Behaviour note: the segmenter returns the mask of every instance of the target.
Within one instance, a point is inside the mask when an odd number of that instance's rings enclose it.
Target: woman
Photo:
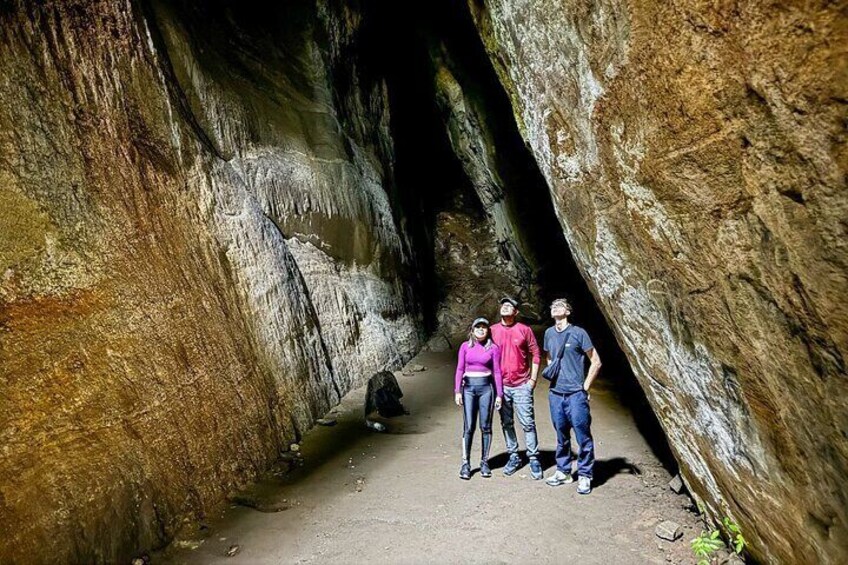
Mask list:
[[[462,464],[459,477],[466,480],[470,479],[471,474],[469,462],[471,447],[478,414],[480,418],[480,427],[482,435],[482,455],[480,467],[481,477],[491,477],[491,471],[487,461],[491,444],[493,411],[501,408],[503,389],[500,367],[500,350],[491,338],[488,319],[478,318],[472,323],[469,339],[460,346],[455,377],[455,403],[463,408],[464,424]]]

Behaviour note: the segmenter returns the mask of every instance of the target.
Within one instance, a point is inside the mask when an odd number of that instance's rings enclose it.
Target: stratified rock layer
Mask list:
[[[250,479],[345,392],[376,370],[399,365],[418,347],[416,307],[407,288],[409,247],[397,230],[384,185],[391,181],[392,154],[383,84],[359,71],[354,48],[359,21],[356,13],[336,2],[296,2],[272,9],[263,3],[58,2],[5,3],[0,11],[0,101],[0,434],[0,562],[126,562],[134,551],[163,544],[189,513],[198,518],[235,485]]]
[[[728,516],[740,524],[753,554],[768,562],[848,562],[848,421],[845,358],[848,347],[848,309],[846,305],[846,127],[848,21],[843,3],[813,4],[706,2],[540,1],[470,0],[469,5],[492,60],[512,100],[517,122],[549,183],[562,225],[577,261],[617,333],[665,429],[688,482],[714,519]]]

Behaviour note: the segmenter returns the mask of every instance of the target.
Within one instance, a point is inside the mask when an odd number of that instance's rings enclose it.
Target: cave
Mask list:
[[[755,562],[848,561],[848,419],[844,357],[848,350],[845,123],[848,82],[839,70],[848,28],[841,7],[543,0],[521,3],[492,0],[413,2],[298,0],[294,2],[159,0],[0,3],[0,101],[0,468],[0,559],[3,563],[312,560],[470,560],[460,549],[480,537],[490,545],[484,560],[556,562],[563,552],[616,562],[686,561],[699,530],[723,539],[722,556]],[[456,413],[449,390],[454,352],[478,314],[494,318],[502,295],[518,298],[523,320],[538,330],[551,324],[546,305],[564,295],[576,306],[572,321],[588,330],[604,360],[594,424],[606,472],[589,499],[560,486],[552,490],[521,475],[461,484],[455,475]],[[380,434],[362,424],[360,396],[370,375],[388,370],[398,374],[410,412]],[[510,517],[529,533],[522,551],[489,519],[466,525],[458,502]],[[538,426],[549,425],[542,390],[536,392]],[[580,517],[561,530],[564,508]]]
[[[386,78],[395,147],[397,189],[406,199],[403,206],[422,222],[411,230],[416,234],[421,288],[434,294],[421,294],[426,331],[448,333],[454,341],[464,338],[469,320],[481,314],[497,320],[496,301],[503,295],[516,296],[524,300],[525,321],[536,326],[550,325],[548,303],[560,296],[581,307],[573,316],[574,323],[586,328],[603,354],[605,376],[631,411],[658,456],[674,475],[677,466],[660,426],[617,341],[573,259],[555,213],[547,185],[517,129],[508,100],[490,62],[468,11],[450,1],[423,5],[404,6],[366,5],[362,34],[364,59]],[[498,233],[469,234],[474,227],[494,221],[475,190],[474,171],[464,170],[462,160],[483,156],[457,155],[461,149],[451,145],[447,101],[439,102],[437,74],[447,65],[461,80],[461,87],[484,131],[479,132],[497,158],[490,162],[497,170],[490,174],[500,182],[489,198],[505,203],[513,223],[514,238],[498,240]],[[458,282],[456,273],[469,265],[440,263],[436,255],[445,255],[451,228],[465,232],[473,245],[490,247],[489,253],[478,260],[479,275]],[[450,225],[439,224],[440,213],[452,220]],[[499,274],[506,268],[509,278]],[[476,304],[478,311],[468,310]]]

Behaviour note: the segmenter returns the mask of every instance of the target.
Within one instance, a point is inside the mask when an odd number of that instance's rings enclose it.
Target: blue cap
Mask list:
[[[501,305],[505,303],[510,303],[513,307],[517,309],[519,305],[518,301],[508,296],[504,296],[499,302]]]
[[[471,327],[473,328],[482,323],[486,325],[486,326],[490,326],[489,322],[486,318],[482,317],[478,317],[472,322]]]

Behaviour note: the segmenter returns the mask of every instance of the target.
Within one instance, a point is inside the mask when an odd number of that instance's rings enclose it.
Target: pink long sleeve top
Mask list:
[[[459,348],[457,368],[455,375],[455,392],[460,392],[464,375],[469,372],[474,373],[490,372],[493,376],[497,396],[501,397],[503,393],[503,384],[500,363],[501,352],[499,347],[493,343],[488,349],[476,342],[470,347],[466,340]]]

